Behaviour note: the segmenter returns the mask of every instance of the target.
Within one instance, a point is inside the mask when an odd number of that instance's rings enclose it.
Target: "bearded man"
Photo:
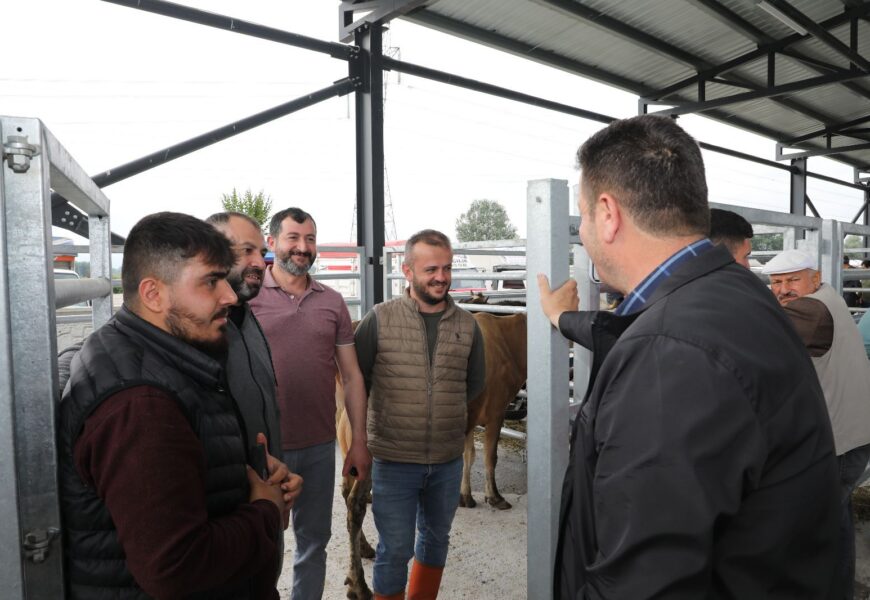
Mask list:
[[[275,263],[265,269],[261,291],[249,303],[267,338],[272,353],[281,423],[283,460],[291,472],[303,476],[305,490],[292,507],[292,523],[296,539],[296,550],[294,558],[292,600],[308,600],[322,598],[326,567],[326,547],[331,535],[332,504],[335,485],[335,373],[338,366],[346,394],[346,409],[352,428],[353,441],[342,470],[345,476],[355,467],[357,479],[367,478],[372,459],[366,447],[366,398],[363,380],[357,361],[349,312],[341,294],[314,280],[308,273],[316,258],[316,224],[310,214],[298,208],[289,208],[275,213],[270,222],[268,245],[275,255]]]
[[[400,600],[405,597],[409,561],[414,557],[407,598],[422,599],[436,598],[447,557],[449,534],[459,499],[468,403],[484,389],[486,373],[482,333],[471,314],[457,307],[449,295],[453,255],[450,241],[442,232],[423,229],[406,242],[402,271],[410,286],[401,297],[377,305],[361,321],[355,333],[362,372],[371,398],[368,425],[369,447],[375,460],[372,470],[372,511],[379,537],[373,573],[375,599]]]
[[[226,383],[227,316],[237,297],[225,279],[235,261],[229,241],[213,227],[193,217],[176,213],[158,213],[144,218],[132,228],[126,242],[122,270],[124,304],[114,317],[88,337],[71,362],[70,377],[60,407],[60,481],[66,567],[71,598],[159,598],[278,599],[274,570],[279,558],[284,503],[280,484],[264,482],[247,464],[244,428],[237,418],[235,403]]]

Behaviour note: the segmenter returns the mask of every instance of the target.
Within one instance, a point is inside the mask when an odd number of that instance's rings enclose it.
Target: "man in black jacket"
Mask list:
[[[574,424],[569,465],[564,482],[553,595],[558,599],[731,598],[826,598],[837,556],[837,477],[832,435],[819,382],[800,340],[765,287],[723,247],[714,247],[708,239],[709,213],[703,163],[698,145],[670,118],[643,116],[616,122],[587,140],[578,153],[581,170],[581,238],[602,279],[627,296],[615,314],[578,312],[575,281],[551,292],[545,277],[539,277],[543,311],[565,336],[593,350],[594,358],[587,396]]]

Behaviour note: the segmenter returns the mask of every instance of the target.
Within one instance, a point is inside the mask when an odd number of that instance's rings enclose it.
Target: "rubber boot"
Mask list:
[[[414,559],[409,581],[408,592],[408,600],[434,600],[437,598],[444,567],[434,567],[423,564]]]

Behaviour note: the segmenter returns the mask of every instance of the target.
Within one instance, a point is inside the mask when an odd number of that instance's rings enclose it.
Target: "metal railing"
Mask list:
[[[59,401],[55,309],[87,299],[93,300],[92,320],[96,328],[112,316],[111,277],[111,254],[108,199],[39,119],[2,116],[0,120],[0,143],[4,162],[0,167],[0,482],[0,580],[3,584],[3,598],[64,598],[63,563],[60,536],[61,527],[58,490],[55,410]],[[51,190],[55,190],[88,215],[92,278],[55,283],[53,275],[52,216]]]

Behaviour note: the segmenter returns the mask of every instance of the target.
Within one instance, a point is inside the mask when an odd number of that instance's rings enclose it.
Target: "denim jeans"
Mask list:
[[[408,564],[412,556],[427,566],[443,567],[446,561],[451,524],[458,506],[462,469],[462,457],[446,463],[434,464],[399,463],[375,459],[372,469],[372,511],[379,538],[373,572],[373,588],[376,594],[390,595],[405,591],[408,574]],[[415,522],[418,535],[415,541]]]
[[[297,499],[292,510],[292,525],[296,541],[293,569],[293,579],[292,600],[317,600],[323,596],[326,567],[326,547],[330,539],[333,499],[336,479],[335,466],[335,441],[283,452],[283,459],[289,470],[303,477],[303,490]]]
[[[846,452],[838,457],[841,491],[840,550],[837,574],[837,589],[831,597],[838,600],[843,599],[852,600],[854,594],[855,562],[855,552],[854,527],[852,513],[851,495],[859,478],[864,471],[870,457],[870,445],[865,445]]]

